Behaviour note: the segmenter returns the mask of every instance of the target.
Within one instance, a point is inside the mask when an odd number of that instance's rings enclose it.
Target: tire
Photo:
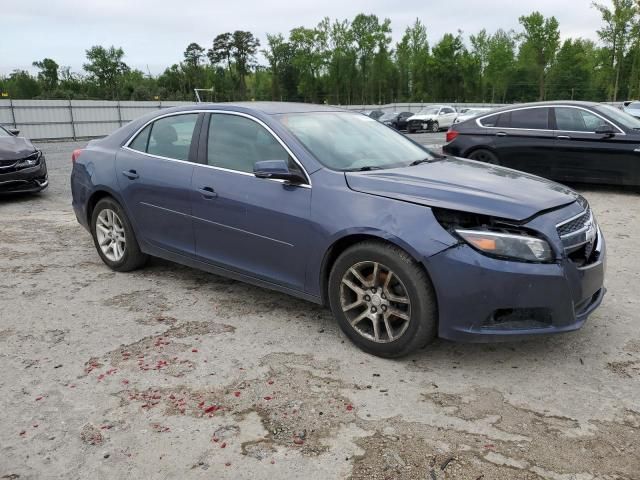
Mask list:
[[[477,149],[470,153],[467,158],[478,161],[494,165],[500,165],[499,159],[497,155],[491,151],[486,149]]]
[[[407,132],[407,134],[411,134],[415,132],[410,128],[408,126],[406,130]]]
[[[353,343],[366,352],[380,357],[393,358],[407,355],[433,341],[437,334],[437,305],[432,283],[423,268],[408,253],[393,245],[378,241],[365,241],[348,248],[336,260],[329,275],[328,292],[329,305],[340,327]],[[359,282],[358,278],[369,282],[364,289],[365,284]],[[353,274],[354,269],[360,277]],[[357,286],[361,292],[354,290]]]
[[[96,249],[103,262],[114,271],[127,272],[140,268],[146,263],[148,256],[141,251],[130,222],[126,214],[118,202],[110,197],[99,200],[92,213],[91,224],[91,231]],[[100,244],[101,241],[106,244],[107,251],[105,252]],[[111,218],[113,227],[108,226],[108,219]],[[107,248],[117,243],[119,247]],[[105,230],[110,232],[105,234]]]
[[[434,121],[429,125],[430,131],[430,132],[435,133],[439,132],[440,128],[439,123],[438,121]]]

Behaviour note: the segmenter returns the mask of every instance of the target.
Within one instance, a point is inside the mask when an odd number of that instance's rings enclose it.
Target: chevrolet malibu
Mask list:
[[[344,333],[363,350],[384,357],[400,357],[426,345],[437,336],[455,340],[486,342],[577,330],[601,302],[604,294],[605,242],[587,201],[570,189],[547,180],[494,165],[437,155],[367,116],[330,107],[299,104],[253,103],[199,105],[162,110],[134,121],[105,138],[74,152],[71,180],[73,205],[78,221],[91,233],[98,254],[107,266],[119,272],[140,268],[151,255],[328,305]]]

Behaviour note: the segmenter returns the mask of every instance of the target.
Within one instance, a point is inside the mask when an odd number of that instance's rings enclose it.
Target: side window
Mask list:
[[[249,173],[253,173],[254,164],[258,161],[267,160],[284,160],[289,161],[289,165],[295,164],[289,157],[287,152],[271,133],[255,121],[242,116],[226,114],[212,114],[210,118],[207,154],[207,163],[212,166]]]
[[[455,111],[451,108],[443,108],[444,113],[448,114],[455,113]]]
[[[594,132],[600,126],[608,124],[604,120],[588,111],[574,108],[560,108],[555,108],[556,125],[558,130],[582,132]]]
[[[504,127],[505,120],[508,116],[508,112],[506,113],[501,113],[488,116],[480,120],[480,124],[485,127]]]
[[[151,154],[174,159],[187,161],[188,159],[193,135],[198,116],[198,114],[180,114],[159,119],[152,124],[146,152]]]
[[[510,128],[533,129],[545,130],[548,129],[548,122],[549,108],[529,108],[527,109],[517,110],[511,111]]]
[[[129,148],[142,152],[146,152],[152,124],[149,124],[143,129],[129,145]]]

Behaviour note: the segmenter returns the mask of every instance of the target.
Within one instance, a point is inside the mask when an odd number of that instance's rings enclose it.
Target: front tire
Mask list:
[[[435,296],[430,279],[422,267],[404,251],[393,245],[376,241],[368,241],[354,245],[343,252],[334,264],[329,277],[328,293],[331,310],[339,325],[352,342],[366,352],[380,357],[393,358],[407,355],[431,342],[437,335],[437,309]]]
[[[125,272],[140,268],[146,263],[148,256],[141,251],[130,222],[122,207],[115,199],[109,197],[99,200],[92,213],[91,224],[91,230],[97,252],[105,264],[114,271]]]
[[[438,121],[435,121],[430,124],[430,130],[432,133],[436,133],[439,132],[440,128],[439,123]]]

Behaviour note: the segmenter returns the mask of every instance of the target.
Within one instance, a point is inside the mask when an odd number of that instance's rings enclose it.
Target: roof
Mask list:
[[[241,102],[219,103],[214,104],[204,103],[197,104],[197,109],[214,109],[222,107],[227,109],[235,107],[257,111],[269,115],[291,113],[299,113],[337,111],[345,111],[344,109],[332,106],[306,103],[284,102],[267,102],[260,101],[258,102]]]
[[[512,110],[518,108],[522,108],[540,106],[566,106],[589,107],[594,107],[602,104],[596,102],[578,101],[564,101],[560,100],[558,101],[544,101],[540,102],[520,103],[505,106],[497,108],[492,110],[492,112],[498,112]]]

